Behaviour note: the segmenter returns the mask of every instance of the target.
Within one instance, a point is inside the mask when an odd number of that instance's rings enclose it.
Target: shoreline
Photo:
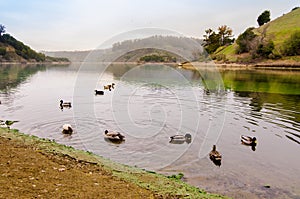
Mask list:
[[[21,133],[17,130],[13,129],[9,131],[5,128],[0,128],[0,141],[3,140],[9,143],[14,143],[16,148],[25,148],[25,157],[37,153],[40,155],[46,156],[46,161],[48,157],[54,157],[60,159],[62,158],[67,159],[67,163],[60,160],[61,169],[60,172],[66,174],[67,168],[73,168],[75,163],[75,165],[81,164],[91,166],[97,170],[101,170],[100,176],[109,177],[113,180],[124,182],[130,185],[126,186],[135,186],[144,191],[152,193],[153,198],[226,198],[228,197],[215,194],[207,193],[203,190],[192,186],[176,178],[169,178],[166,176],[151,171],[147,171],[142,169],[120,164],[86,151],[78,150],[68,146],[57,143],[48,139],[44,139]],[[2,174],[0,178],[1,183],[5,183],[9,178],[5,179]],[[27,170],[34,170],[35,166],[32,162],[30,168],[24,168]],[[52,178],[45,167],[42,171],[48,173],[47,178]],[[46,179],[46,187],[52,184]],[[76,185],[76,177],[71,181]],[[0,161],[1,165],[6,164],[2,159]],[[5,155],[5,150],[2,151],[2,156]],[[108,190],[108,194],[113,191],[115,190]],[[23,163],[30,163],[28,160]],[[82,166],[78,169],[75,169],[75,171],[79,170]],[[23,183],[22,185],[26,186],[27,184]],[[50,159],[49,165],[52,163]],[[48,164],[47,160],[44,164]],[[0,196],[4,194],[0,192]],[[20,176],[14,176],[16,177],[20,178]],[[93,180],[91,178],[88,182]],[[13,162],[14,160],[8,161]],[[39,186],[39,184],[34,186]]]
[[[120,65],[124,64],[139,65],[151,64],[156,65],[161,65],[161,64],[173,66],[189,70],[195,70],[199,68],[208,68],[212,66],[216,66],[216,68],[221,69],[234,69],[232,70],[239,69],[270,69],[287,70],[285,69],[294,70],[300,70],[300,62],[292,61],[279,60],[279,61],[266,62],[248,63],[224,63],[211,61],[209,62],[198,62],[200,61],[193,62],[183,63],[185,64],[170,62],[147,62],[143,63],[139,62],[102,62],[105,63],[110,63],[110,65]],[[84,63],[82,62],[73,62],[69,61],[71,62],[0,62],[0,66],[3,65],[44,65],[46,64],[51,65],[69,65],[73,63]],[[96,62],[91,62],[91,64],[94,63],[98,63]]]
[[[222,69],[234,70],[238,69],[240,70],[245,69],[243,70],[256,69],[267,69],[286,70],[300,70],[300,62],[286,63],[288,62],[267,62],[251,63],[247,64],[241,63],[228,63],[208,62],[190,62],[192,63],[183,64],[181,67],[188,70],[196,70],[199,68],[209,68],[212,66],[216,66],[217,70],[218,69],[224,70]]]
[[[68,65],[72,63],[73,62],[0,62],[0,66],[3,65],[41,65],[45,64],[54,65]]]

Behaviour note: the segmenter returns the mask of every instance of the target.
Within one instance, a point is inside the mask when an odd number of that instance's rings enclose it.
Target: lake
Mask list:
[[[300,71],[263,69],[233,70],[217,70],[211,66],[194,71],[158,64],[132,65],[118,64],[106,66],[89,63],[64,66],[48,66],[8,65],[0,66],[0,120],[19,120],[12,127],[25,133],[55,140],[60,143],[89,151],[118,162],[166,174],[184,173],[184,180],[209,192],[215,192],[238,198],[300,198]],[[102,135],[106,129],[122,132],[126,137],[125,143],[117,144],[105,141]],[[215,143],[222,156],[221,166],[217,166],[209,159],[208,154]],[[171,135],[191,133],[192,143],[186,142],[175,144],[169,142]],[[242,145],[240,139],[241,135],[255,136],[259,140],[255,150],[248,146]],[[105,95],[95,95],[94,89],[103,90],[103,86],[115,82],[115,88],[111,91],[105,90]],[[74,133],[70,136],[62,135],[62,126],[69,122],[74,128]],[[59,104],[60,99],[72,102],[72,108],[60,109]]]

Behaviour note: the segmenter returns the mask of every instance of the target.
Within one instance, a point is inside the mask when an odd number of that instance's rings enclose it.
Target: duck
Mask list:
[[[104,88],[104,90],[108,90],[111,91],[111,87],[113,86],[109,85],[105,85]]]
[[[99,90],[95,90],[95,95],[104,95],[104,91]]]
[[[9,130],[10,128],[10,126],[15,123],[20,121],[15,121],[5,120],[7,121],[0,120],[0,125],[5,125]]]
[[[256,137],[252,137],[244,135],[241,135],[241,140],[242,144],[243,144],[247,145],[252,146],[257,144],[257,140]]]
[[[175,135],[170,137],[171,141],[170,139],[169,143],[176,144],[183,144],[185,142],[189,143],[187,144],[191,143],[192,138],[191,134],[188,133],[184,135]]]
[[[116,84],[112,83],[111,86],[112,89],[114,89],[114,85]]]
[[[213,145],[212,151],[209,153],[210,160],[211,159],[215,165],[220,166],[221,166],[222,155],[216,150],[216,145]]]
[[[62,100],[60,100],[60,107],[62,108],[66,107],[64,108],[71,108],[72,106],[71,107],[71,102],[65,102]]]
[[[107,140],[114,142],[120,142],[125,141],[125,136],[118,132],[116,132],[105,130],[104,134],[104,138]]]
[[[62,127],[63,130],[62,131],[63,134],[72,134],[73,132],[72,126],[69,124],[64,124]]]

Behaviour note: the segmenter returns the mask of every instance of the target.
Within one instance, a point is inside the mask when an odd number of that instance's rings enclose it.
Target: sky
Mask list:
[[[271,10],[271,19],[275,19],[283,14],[288,12],[293,8],[300,5],[299,0],[214,0],[147,0],[149,1],[141,0],[0,0],[0,23],[6,27],[6,32],[38,51],[83,50],[90,50],[96,48],[106,41],[119,34],[141,28],[157,28],[171,30],[190,37],[202,38],[205,30],[211,28],[215,30],[222,25],[226,25],[233,29],[234,36],[236,37],[248,27],[257,27],[257,17],[265,10]]]

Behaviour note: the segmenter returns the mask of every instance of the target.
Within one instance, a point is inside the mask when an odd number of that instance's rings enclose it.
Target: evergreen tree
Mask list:
[[[270,21],[270,11],[266,10],[258,17],[257,21],[259,25],[260,26],[261,26],[266,23]]]

